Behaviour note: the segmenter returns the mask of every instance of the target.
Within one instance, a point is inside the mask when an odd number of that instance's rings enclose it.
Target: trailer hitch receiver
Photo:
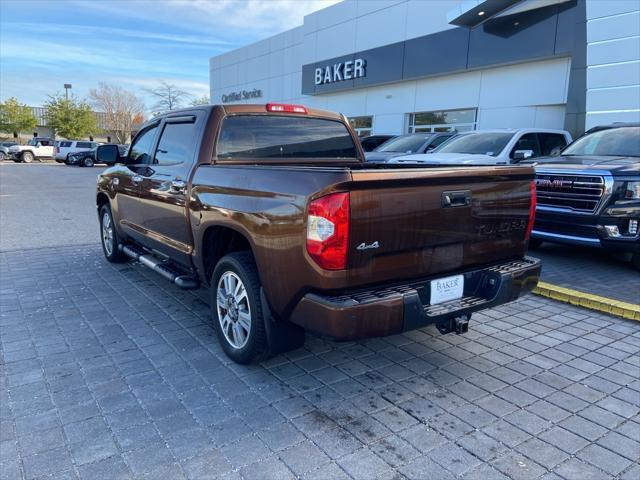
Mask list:
[[[463,334],[468,332],[468,326],[471,314],[467,315],[464,315],[445,320],[436,324],[436,326],[440,333],[445,334],[449,333],[454,332],[459,335]]]

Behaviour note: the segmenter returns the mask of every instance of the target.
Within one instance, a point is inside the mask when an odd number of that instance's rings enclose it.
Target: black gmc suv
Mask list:
[[[616,124],[592,128],[568,146],[556,157],[539,158],[535,160],[537,199],[536,218],[530,246],[536,248],[544,241],[600,247],[617,252],[628,252],[635,267],[640,270],[640,123],[628,124]]]

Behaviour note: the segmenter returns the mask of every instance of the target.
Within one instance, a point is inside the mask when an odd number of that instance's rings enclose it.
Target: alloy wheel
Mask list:
[[[113,238],[114,238],[113,226],[109,212],[104,212],[102,219],[102,239],[105,250],[109,257],[113,252],[114,246]]]
[[[241,349],[246,345],[249,338],[251,327],[251,309],[246,289],[242,281],[237,274],[231,271],[226,271],[221,276],[218,282],[216,295],[217,311],[221,328],[228,343],[235,349]]]

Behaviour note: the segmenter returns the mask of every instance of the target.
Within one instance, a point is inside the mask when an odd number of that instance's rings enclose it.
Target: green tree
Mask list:
[[[205,95],[202,95],[204,96],[192,100],[190,103],[193,106],[204,105],[208,105],[210,102],[209,96]]]
[[[12,97],[7,99],[4,103],[0,103],[0,131],[12,134],[17,138],[21,132],[34,129],[37,125],[36,118],[33,116],[31,108],[24,104],[20,104],[16,98]]]
[[[47,110],[45,116],[47,122],[47,126],[58,135],[64,138],[71,139],[82,138],[97,133],[98,129],[96,117],[89,104],[74,97],[67,99],[63,96],[59,94],[58,95],[49,97],[49,101],[45,105]]]

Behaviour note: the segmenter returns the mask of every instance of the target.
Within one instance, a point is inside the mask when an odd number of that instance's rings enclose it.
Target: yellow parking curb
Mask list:
[[[540,281],[534,289],[532,293],[567,303],[610,314],[628,319],[640,321],[640,305],[620,301],[592,294],[590,294]]]

